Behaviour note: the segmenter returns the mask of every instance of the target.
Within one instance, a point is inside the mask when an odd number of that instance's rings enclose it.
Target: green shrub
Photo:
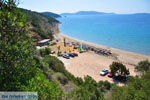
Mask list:
[[[112,94],[112,100],[149,100],[150,98],[150,89],[149,91],[150,85],[150,71],[146,71],[141,77],[132,77],[128,83],[128,86],[118,87],[120,86],[115,86],[115,85],[111,88]],[[143,66],[142,64],[141,68]]]
[[[49,47],[45,47],[47,48],[39,49],[40,56],[44,57],[45,56],[51,54],[51,49]]]
[[[65,54],[68,52],[64,51]]]
[[[29,81],[27,86],[23,86],[20,88],[24,91],[31,91],[38,92],[38,99],[41,100],[62,100],[62,98],[63,92],[55,81],[48,82],[50,81],[48,80],[47,80],[42,72],[38,69],[36,76]]]
[[[74,91],[73,92],[71,95],[73,99],[78,100],[105,100],[104,97],[104,96],[97,86],[97,85],[96,81],[89,76],[86,76],[85,78],[84,76],[84,80],[82,84]]]
[[[39,49],[40,56],[43,57],[45,56],[45,49]]]
[[[46,28],[43,27],[47,27],[52,26],[53,23],[58,22],[57,20],[51,17],[43,16],[42,14],[28,10],[20,8],[21,12],[23,12],[27,17],[27,19],[28,23],[32,23],[30,24],[34,27],[30,30],[37,33],[40,37],[40,38],[44,39],[48,38],[52,40],[54,39],[53,34],[51,30],[52,29]]]
[[[112,86],[112,84],[107,81],[99,81],[97,85],[98,85],[98,89],[99,87],[101,91],[104,92],[106,91],[104,90],[110,90]]]
[[[57,72],[56,74],[55,72],[55,76],[56,78],[61,84],[66,85],[68,83],[68,79],[61,73]]]
[[[46,55],[43,60],[44,62],[48,63],[49,67],[50,68],[56,72],[59,72],[63,74],[67,77],[68,80],[72,80],[72,81],[76,83],[74,84],[78,84],[76,85],[81,84],[82,84],[83,80],[80,78],[75,78],[74,75],[73,75],[65,69],[63,62],[58,59],[58,58],[54,56]]]
[[[50,44],[50,46],[53,46],[57,44],[55,41],[54,43]]]
[[[105,89],[104,85],[104,81],[99,81],[97,85],[98,85],[98,89],[99,88],[101,92],[105,92],[106,87]]]
[[[51,49],[48,47],[45,48],[45,52],[48,56],[48,54],[51,54]]]
[[[60,52],[59,50],[57,53],[57,56],[61,56],[62,54],[61,50]]]
[[[64,73],[65,69],[63,62],[58,59],[58,58],[54,56],[46,55],[43,60],[44,62],[48,63],[50,68],[51,68],[55,71],[57,72],[61,72]]]
[[[150,70],[150,62],[147,60],[143,61],[142,61],[138,63],[138,65],[134,68],[138,71],[143,72]]]
[[[35,49],[33,45],[32,44],[32,40],[29,35],[26,26],[27,28],[26,16],[22,13],[20,11],[17,7],[15,2],[14,1],[16,0],[0,0],[0,91],[19,91],[21,86],[24,85],[26,85],[29,80],[35,75],[36,64],[33,58],[33,54],[35,53]]]
[[[91,77],[87,75],[88,76],[84,77],[84,83],[87,84],[91,84],[95,86],[97,86],[97,82]]]
[[[78,86],[83,84],[83,79],[79,77],[77,77],[76,79],[75,77],[75,82]]]
[[[111,83],[107,82],[109,81],[104,81],[103,83],[104,87],[108,90],[110,90],[111,86]]]

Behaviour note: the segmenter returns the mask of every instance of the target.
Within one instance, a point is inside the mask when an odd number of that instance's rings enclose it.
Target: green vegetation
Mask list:
[[[103,93],[104,94],[108,92],[108,91],[112,93],[111,98],[113,100],[150,100],[150,62],[146,60],[141,62],[136,66],[136,70],[139,71],[144,72],[142,76],[138,77],[139,76],[128,78],[128,85],[120,87],[113,84],[111,84],[107,81],[101,81],[97,82],[89,76],[85,76],[84,79],[77,77],[75,77],[65,69],[64,65],[57,57],[51,56],[51,49],[47,48],[38,50],[35,49],[32,38],[29,35],[30,25],[40,29],[41,27],[37,21],[41,16],[40,14],[26,10],[21,9],[22,13],[16,6],[14,0],[2,0],[0,3],[1,7],[0,8],[0,63],[0,91],[33,91],[38,93],[39,100],[105,100]],[[115,74],[117,73],[121,75],[128,75],[129,72],[124,65],[120,63],[115,62],[110,65],[111,72]],[[53,19],[49,19],[50,23],[53,23]],[[22,12],[26,13],[27,18]],[[67,86],[73,87],[71,89],[67,87]]]
[[[58,46],[57,49],[58,49],[57,56],[61,56],[62,54],[62,52],[60,50],[60,46]]]
[[[43,12],[40,14],[44,14],[43,15],[55,18],[62,17],[60,15],[50,12]]]
[[[46,47],[45,49],[39,49],[39,51],[38,51],[40,56],[44,57],[44,56],[52,53],[50,48]]]
[[[98,84],[98,86],[102,92],[105,92],[105,90],[110,90],[112,86],[112,84],[111,84],[107,81],[99,81]]]
[[[150,70],[150,62],[147,60],[139,62],[135,69],[140,72],[144,72]]]
[[[85,76],[87,77],[84,77],[84,81],[81,82],[78,88],[74,90],[71,94],[69,94],[68,98],[71,97],[72,99],[73,100],[105,100],[104,96],[101,90],[101,86],[105,85],[103,83],[100,85],[93,79],[89,76]]]
[[[102,82],[101,85],[97,85],[99,84],[89,76],[86,76],[83,81],[81,78],[76,78],[70,73],[66,70],[63,63],[56,57],[48,55],[46,55],[42,58],[44,59],[36,58],[37,59],[36,61],[40,63],[39,66],[39,67],[47,77],[50,80],[56,80],[62,86],[64,86],[72,82],[77,86],[71,93],[66,94],[64,98],[65,100],[69,99],[74,100],[104,100],[104,97],[102,92],[106,91],[104,90],[109,90],[111,88],[111,84],[110,83],[106,81],[107,82]]]
[[[30,25],[31,26],[29,30],[30,34],[33,34],[35,31],[36,35],[33,35],[32,38],[33,38],[37,41],[41,40],[42,39],[48,38],[52,40],[53,40],[53,31],[52,33],[53,29],[52,31],[53,24],[58,23],[59,23],[57,20],[51,17],[46,16],[42,14],[28,10],[20,8],[21,9],[19,10],[27,16],[27,21]]]
[[[34,54],[34,47],[32,44],[31,38],[29,36],[26,29],[26,21],[26,17],[17,9],[15,4],[13,2],[9,1],[8,2],[4,1],[0,1],[0,6],[1,4],[0,11],[0,54],[0,90],[3,91],[15,91],[20,90],[21,85],[27,85],[27,83],[35,74],[36,73],[35,70],[36,65],[34,60],[33,59],[32,55]]]
[[[130,74],[128,69],[126,69],[126,66],[121,63],[117,62],[114,62],[110,65],[111,73],[115,75],[117,73],[119,75],[129,75]]]
[[[0,1],[0,6],[1,4],[0,11],[0,48],[0,91],[34,91],[38,92],[39,98],[40,99],[60,100],[62,97],[63,92],[59,87],[54,80],[52,81],[47,80],[42,72],[38,67],[39,67],[38,63],[36,63],[36,57],[34,57],[35,53],[35,48],[32,44],[32,40],[29,36],[27,28],[26,19],[26,18],[23,13],[22,14],[18,8],[16,8],[15,2],[12,0],[2,0],[4,1]]]
[[[61,84],[66,85],[68,82],[67,76],[66,78],[65,75],[61,73],[55,73],[55,76],[56,78]]]
[[[50,46],[53,46],[57,44],[55,41],[54,43],[50,44]]]
[[[64,47],[66,47],[66,38],[64,38]]]
[[[52,68],[50,69],[52,69],[57,72],[62,72],[63,73],[65,69],[64,64],[58,59],[54,56],[50,56],[49,55],[45,56],[43,60],[50,65],[48,66]]]
[[[47,99],[56,100],[61,100],[62,98],[63,92],[55,81],[48,82],[50,81],[46,79],[45,76],[41,71],[42,70],[38,70],[37,75],[29,81],[27,86],[22,86],[22,91],[38,91],[38,99],[41,100],[49,100]]]
[[[112,93],[112,100],[150,100],[150,89],[149,91],[150,87],[150,70],[148,70],[140,77],[133,77],[129,78],[128,83],[128,85],[126,86],[121,87],[115,86],[114,85],[111,89]],[[150,63],[146,61],[143,61],[139,63],[138,66],[140,66],[143,68],[144,67]],[[141,65],[141,63],[145,63],[143,64]]]

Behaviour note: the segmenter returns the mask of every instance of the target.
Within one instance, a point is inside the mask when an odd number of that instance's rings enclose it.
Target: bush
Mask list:
[[[104,82],[103,81],[99,81],[98,84],[98,88],[99,88],[101,92],[105,92],[106,87],[105,89],[104,84]]]
[[[29,81],[27,86],[23,86],[20,88],[24,91],[31,91],[38,92],[38,99],[41,100],[62,100],[62,98],[63,92],[55,81],[49,82],[50,81],[46,79],[44,75],[39,68],[36,74],[36,76]]]
[[[112,86],[112,84],[107,81],[99,81],[97,85],[98,85],[98,88],[102,91],[100,92],[105,92],[106,88],[108,90],[110,90]]]
[[[41,69],[43,73],[46,77],[48,79],[51,81],[52,80],[52,76],[54,73],[54,72],[50,67],[49,69],[49,64],[45,62],[41,59],[40,58],[39,56],[35,55],[34,58],[35,62],[36,60],[37,67]]]
[[[68,52],[64,51],[65,54]]]
[[[57,54],[57,56],[62,56],[62,52],[60,51],[58,51]]]
[[[69,80],[72,81],[77,85],[81,85],[83,82],[84,81],[80,78],[75,78],[74,75],[73,75],[65,69],[63,62],[58,59],[59,58],[52,56],[48,55],[44,57],[43,62],[47,63],[50,69],[54,70],[55,72],[59,72],[63,74],[65,77],[66,75],[67,81]]]
[[[105,100],[104,97],[104,96],[97,86],[97,85],[96,81],[89,76],[85,76],[87,77],[84,77],[84,81],[83,84],[81,84],[74,92],[73,90],[72,97],[73,99],[76,100]]]
[[[142,72],[146,72],[144,71],[150,70],[150,62],[147,60],[139,62],[135,69],[138,71]]]
[[[32,40],[29,35],[26,26],[27,28],[26,16],[22,13],[20,11],[17,7],[15,1],[18,1],[16,0],[0,0],[0,91],[19,91],[21,86],[24,85],[26,85],[28,81],[34,77],[36,69],[36,64],[33,58],[33,56],[35,49],[33,45],[32,44]]]
[[[30,22],[33,27],[31,31],[36,32],[40,37],[40,38],[44,39],[48,38],[52,40],[54,39],[53,34],[51,30],[52,29],[46,28],[43,27],[48,27],[52,26],[53,23],[58,22],[57,20],[51,17],[44,16],[41,14],[36,12],[32,12],[32,11],[20,8],[21,12],[22,12],[27,16],[27,20],[29,24]]]
[[[79,77],[77,77],[76,79],[75,77],[75,82],[78,86],[83,84],[83,79]]]
[[[45,56],[51,54],[51,49],[47,47],[43,49],[39,49],[40,56],[44,57]]]
[[[108,90],[110,90],[111,86],[111,85],[108,81],[104,81],[103,83],[104,87]]]
[[[150,98],[150,89],[149,91],[150,85],[150,72],[149,70],[147,71],[140,77],[131,77],[130,81],[128,82],[128,86],[124,86],[122,87],[116,86],[114,85],[111,90],[112,92],[112,100],[149,100]],[[143,66],[142,64],[141,68]]]
[[[84,77],[84,84],[91,84],[95,86],[97,86],[97,82],[91,77],[87,75],[88,76]]]
[[[61,73],[57,72],[58,73],[54,73],[56,74],[54,75],[59,82],[64,85],[66,85],[68,83],[68,79]]]
[[[50,46],[53,46],[57,44],[55,41],[54,43],[50,44]]]
[[[57,72],[61,72],[64,73],[65,72],[65,68],[63,62],[58,59],[58,58],[54,56],[46,55],[43,60],[44,62],[48,63],[50,68],[51,68],[55,71]]]

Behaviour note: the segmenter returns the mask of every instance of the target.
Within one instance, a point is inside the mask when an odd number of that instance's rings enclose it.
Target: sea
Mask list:
[[[60,18],[57,19],[62,23],[59,25],[59,29],[61,33],[67,36],[81,40],[105,46],[112,48],[115,48],[123,50],[137,53],[146,55],[150,55],[150,14],[104,14],[100,15],[73,15],[63,16]]]

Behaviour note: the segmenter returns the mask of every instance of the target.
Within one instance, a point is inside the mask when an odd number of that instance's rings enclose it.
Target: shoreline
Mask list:
[[[109,50],[119,58],[119,62],[120,61],[124,63],[134,65],[139,64],[137,63],[143,60],[149,60],[150,62],[150,56],[136,53],[128,51],[118,49],[114,48],[112,48],[105,46],[89,42],[81,40],[78,40],[78,39],[67,36],[61,33],[57,33],[56,35],[55,33],[55,38],[61,41],[62,43],[63,41],[63,39],[66,38],[66,41],[69,42],[75,42],[91,46],[98,48]]]

